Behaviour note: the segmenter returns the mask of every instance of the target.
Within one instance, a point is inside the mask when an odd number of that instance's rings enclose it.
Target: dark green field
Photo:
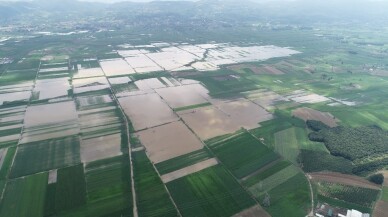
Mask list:
[[[227,168],[233,172],[236,177],[241,178],[248,175],[253,172],[267,164],[279,158],[279,156],[255,138],[248,132],[243,131],[243,132],[232,135],[226,140],[214,141],[206,142],[210,148],[220,160],[224,163]]]
[[[199,172],[192,174],[180,179],[175,180],[167,184],[167,186],[171,193],[177,205],[179,210],[183,216],[202,216],[217,217],[230,216],[255,204],[254,200],[250,198],[250,197],[232,176],[221,166],[215,166]]]
[[[137,198],[137,204],[138,208],[139,216],[143,217],[172,216],[177,216],[177,212],[172,202],[169,197],[164,185],[144,152],[133,152],[135,183],[136,192]]]
[[[46,140],[46,141],[35,142],[21,145],[18,148],[13,166],[11,172],[10,176],[13,178],[38,172],[69,166],[75,165],[80,163],[79,147],[80,147],[79,141],[78,137],[66,137],[68,138]]]

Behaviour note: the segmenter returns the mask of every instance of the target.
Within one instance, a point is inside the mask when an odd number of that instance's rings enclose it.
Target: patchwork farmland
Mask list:
[[[188,43],[144,41],[133,37],[130,43],[123,38],[109,46],[105,44],[91,56],[91,47],[74,48],[61,54],[27,55],[23,61],[15,62],[0,73],[0,217],[80,216],[101,217],[113,216],[146,217],[195,216],[223,217],[228,216],[300,217],[314,213],[315,206],[320,203],[372,213],[376,205],[376,213],[383,213],[387,188],[371,183],[365,178],[386,168],[387,153],[374,153],[372,157],[353,160],[335,154],[324,141],[318,141],[322,128],[337,132],[346,128],[347,132],[369,125],[383,138],[386,134],[388,117],[384,112],[387,81],[381,72],[349,75],[340,70],[345,67],[331,60],[339,58],[326,51],[319,52],[295,42],[295,47],[281,46],[284,39],[277,39],[278,45],[265,45],[261,42],[250,43],[192,42]],[[348,50],[343,48],[341,59],[348,65]],[[356,175],[355,167],[363,172]],[[376,105],[380,100],[384,105]]]

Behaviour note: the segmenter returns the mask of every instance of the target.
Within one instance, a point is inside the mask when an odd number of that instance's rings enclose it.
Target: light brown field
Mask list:
[[[357,176],[331,172],[320,172],[318,173],[310,173],[309,176],[315,181],[323,181],[342,184],[347,185],[366,188],[380,190],[380,186],[377,185],[372,183],[367,180]]]
[[[237,99],[239,100],[229,102],[221,103],[217,105],[218,108],[229,116],[237,126],[246,128],[247,129],[253,129],[259,127],[259,123],[264,121],[271,120],[274,116],[261,107],[248,100],[244,99]]]
[[[339,122],[339,120],[331,114],[327,112],[323,112],[309,108],[305,107],[301,108],[299,108],[295,109],[292,113],[294,117],[295,116],[305,121],[310,120],[315,120],[320,121],[328,126],[333,127],[334,127],[338,126],[337,122]]]
[[[256,205],[239,213],[232,216],[233,217],[271,217],[260,205]]]
[[[79,69],[77,74],[76,72],[75,76],[74,74],[74,78],[84,78],[93,77],[104,76],[104,73],[101,68],[86,68],[84,69]]]
[[[200,140],[180,121],[179,121],[157,127],[138,132],[137,134],[141,142],[146,148],[146,152],[152,162],[157,163],[195,151],[204,148]]]
[[[5,149],[0,149],[0,170],[1,170],[3,163],[8,151],[8,148],[3,148]]]
[[[210,107],[206,107],[184,111],[182,112],[178,112],[179,115],[190,128],[203,140],[209,139],[218,136],[234,132],[240,129],[240,128],[227,114],[212,106]]]
[[[125,97],[118,99],[126,114],[130,119],[135,129],[135,130],[139,130],[156,126],[178,120],[178,117],[174,114],[172,110],[156,93],[151,93],[153,94],[140,95]]]
[[[165,183],[171,182],[172,181],[183,177],[200,171],[210,167],[218,164],[218,162],[215,158],[211,158],[206,160],[184,168],[178,170],[161,176],[162,181]]]
[[[57,169],[53,169],[55,170],[50,170],[49,173],[48,180],[48,184],[52,184],[57,182]]]
[[[387,217],[388,209],[388,202],[386,202],[381,200],[379,201],[378,201],[374,210],[373,215],[375,217]]]
[[[157,89],[156,92],[173,108],[185,107],[187,106],[200,104],[209,102],[204,98],[193,88],[193,85],[185,85],[181,86],[173,87]]]
[[[90,139],[82,140],[81,145],[80,151],[81,155],[81,161],[85,163],[103,159],[121,155],[121,135],[119,134],[114,134],[112,135],[98,137]]]
[[[370,73],[370,74],[378,76],[384,76],[382,77],[388,76],[388,70],[383,70],[377,69],[379,70],[375,70],[371,72]]]

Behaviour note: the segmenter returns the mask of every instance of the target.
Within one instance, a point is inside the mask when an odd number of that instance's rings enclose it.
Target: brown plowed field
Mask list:
[[[352,175],[347,175],[339,173],[327,172],[322,172],[320,173],[310,173],[309,176],[315,181],[323,181],[341,184],[359,187],[374,189],[379,190],[380,186],[374,184],[369,182],[368,180],[363,179],[363,178]]]

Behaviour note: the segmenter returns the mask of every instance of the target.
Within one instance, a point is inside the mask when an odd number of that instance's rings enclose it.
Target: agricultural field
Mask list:
[[[373,204],[377,199],[378,195],[380,191],[379,190],[359,187],[350,186],[346,185],[327,182],[321,182],[316,183],[318,196],[318,200],[337,206],[344,207],[350,209],[356,209],[365,212],[370,212],[373,206]]]
[[[180,212],[184,216],[230,216],[250,207],[255,204],[254,200],[244,190],[222,166],[215,166],[194,174],[189,175],[183,178],[178,179],[168,183],[167,186]]]
[[[388,168],[388,134],[387,93],[388,71],[386,29],[384,24],[374,29],[353,22],[312,23],[298,17],[296,24],[286,19],[262,21],[267,14],[253,11],[241,1],[226,13],[224,8],[203,8],[202,2],[168,3],[132,3],[129,10],[127,3],[115,4],[100,14],[90,1],[86,7],[77,7],[84,3],[76,1],[74,7],[65,2],[63,8],[71,8],[78,26],[43,12],[45,20],[38,25],[31,24],[42,15],[12,25],[13,17],[0,22],[0,70],[0,217],[28,216],[143,217],[197,216],[222,217],[299,217],[308,215],[318,202],[349,209],[356,209],[381,217],[386,215],[388,198],[386,185],[375,185],[366,178]],[[92,14],[87,19],[74,12],[90,7]],[[240,19],[233,11],[240,11],[247,19]],[[45,7],[27,7],[31,10]],[[225,1],[225,8],[232,3]],[[118,7],[122,12],[113,13]]]
[[[271,163],[273,161],[277,160],[279,156],[246,131],[244,131],[235,133],[226,138],[223,138],[219,140],[215,139],[209,140],[206,143],[218,159],[238,178],[242,178],[254,172],[267,164]]]

